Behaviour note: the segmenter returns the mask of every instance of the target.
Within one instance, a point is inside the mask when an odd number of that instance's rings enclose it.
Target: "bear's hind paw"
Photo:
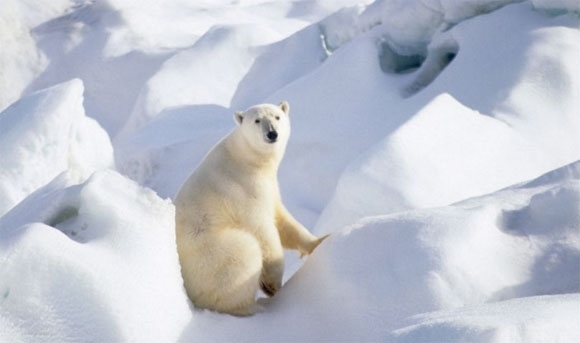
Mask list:
[[[277,291],[279,290],[280,286],[269,283],[263,282],[265,281],[260,281],[260,287],[263,292],[268,296],[270,297],[274,296]]]

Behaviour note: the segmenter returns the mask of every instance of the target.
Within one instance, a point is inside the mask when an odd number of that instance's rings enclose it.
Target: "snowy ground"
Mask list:
[[[580,43],[580,4],[574,0],[374,0],[248,1],[124,0],[2,0],[0,22],[0,342],[126,341],[139,342],[207,341],[564,342],[580,342]],[[175,244],[172,197],[209,148],[233,127],[232,114],[255,103],[290,101],[293,131],[279,177],[283,196],[290,210],[317,235],[332,234],[306,261],[289,252],[284,288],[254,317],[240,318],[192,308],[183,290]]]

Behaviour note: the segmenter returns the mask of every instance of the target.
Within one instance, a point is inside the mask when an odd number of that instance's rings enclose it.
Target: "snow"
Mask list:
[[[0,288],[3,295],[1,315],[10,335],[3,339],[14,337],[24,341],[53,341],[59,338],[74,341],[92,340],[97,341],[176,341],[179,331],[191,314],[183,291],[173,231],[174,207],[168,200],[162,200],[150,190],[141,187],[114,171],[95,172],[86,183],[68,186],[72,181],[65,172],[48,185],[34,193],[10,212],[0,219],[3,267],[0,273]]]
[[[28,195],[51,180],[64,171],[71,171],[80,182],[90,176],[94,171],[113,166],[113,149],[107,134],[94,119],[85,116],[83,105],[83,88],[82,81],[76,79],[24,97],[5,110],[0,117],[0,151],[3,166],[0,170],[0,214],[4,214]]]
[[[557,12],[568,11],[576,11],[576,12],[580,11],[580,3],[574,0],[531,0],[535,8],[546,10],[549,10]]]
[[[580,341],[580,65],[580,8],[577,1],[423,0],[204,1],[62,0],[45,3],[4,0],[0,20],[0,341],[23,342],[48,341],[266,341],[511,342]],[[258,103],[289,100],[293,132],[279,176],[282,193],[289,210],[317,235],[332,234],[312,255],[301,261],[295,253],[287,253],[285,284],[276,297],[262,300],[264,311],[245,319],[194,308],[184,293],[175,244],[173,195],[212,145],[233,128],[232,113]]]
[[[579,337],[577,328],[580,323],[577,319],[569,318],[578,312],[578,294],[573,294],[557,296],[540,296],[483,305],[475,308],[464,308],[443,313],[432,313],[415,317],[410,322],[417,323],[394,331],[386,337],[386,341],[397,342],[454,341],[487,342],[517,342],[576,341]],[[552,331],[555,326],[558,330]]]
[[[19,95],[34,78],[39,73],[46,67],[47,62],[45,58],[39,53],[34,40],[31,35],[30,29],[43,20],[41,13],[48,12],[46,7],[39,11],[30,10],[29,3],[24,1],[20,2],[7,0],[2,3],[3,8],[0,17],[0,25],[2,29],[0,32],[0,42],[3,52],[0,56],[0,110],[5,109],[7,105],[18,99]],[[25,15],[24,6],[29,8],[25,8],[29,15]],[[36,18],[39,14],[42,18]],[[51,14],[56,15],[59,11]]]

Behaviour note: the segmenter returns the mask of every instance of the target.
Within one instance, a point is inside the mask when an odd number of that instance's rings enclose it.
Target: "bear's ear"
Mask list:
[[[236,111],[234,115],[234,121],[235,121],[237,125],[241,125],[243,121],[244,117],[244,112],[240,111]]]
[[[290,114],[289,113],[289,103],[286,101],[282,101],[279,105],[279,106],[286,115]]]

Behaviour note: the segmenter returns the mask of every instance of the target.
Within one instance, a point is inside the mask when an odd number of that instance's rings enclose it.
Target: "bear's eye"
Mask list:
[[[280,120],[280,116],[276,116],[275,118],[276,120]]]
[[[257,124],[261,123],[260,122],[260,119],[256,119],[255,122]]]

